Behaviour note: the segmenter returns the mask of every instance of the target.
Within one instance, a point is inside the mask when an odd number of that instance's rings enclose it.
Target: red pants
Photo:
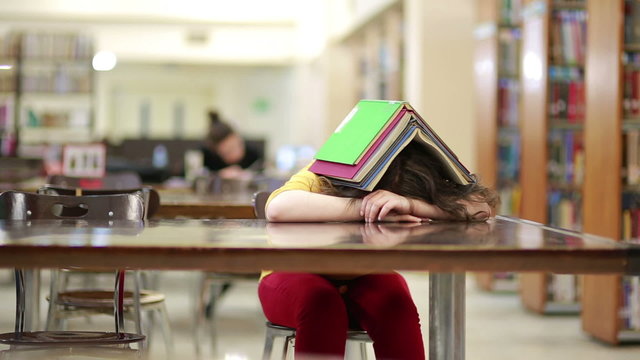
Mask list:
[[[373,341],[377,360],[395,359],[418,360],[425,358],[418,313],[405,281],[399,274],[372,274],[345,281],[333,281],[319,275],[302,273],[272,273],[261,280],[258,291],[264,313],[269,321],[296,329],[296,340],[295,353],[298,359],[307,355],[331,358],[344,358],[347,331],[350,325],[366,330]]]

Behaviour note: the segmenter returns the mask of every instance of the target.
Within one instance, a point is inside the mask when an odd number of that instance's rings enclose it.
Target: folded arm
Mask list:
[[[363,219],[359,213],[361,199],[353,200],[346,198],[333,196],[301,190],[291,190],[282,192],[273,198],[268,204],[266,210],[266,216],[269,221],[276,222],[316,222],[339,221],[358,221]]]
[[[421,217],[427,217],[433,220],[462,220],[455,217],[436,206],[417,199],[409,199],[412,203],[412,214]],[[464,200],[458,201],[463,205],[473,221],[483,221],[488,219],[492,213],[491,208],[487,203],[481,202],[476,202]]]
[[[288,190],[277,195],[267,204],[266,213],[267,219],[272,222],[313,222],[356,221],[377,222],[381,221],[394,222],[418,222],[430,219],[435,220],[460,220],[436,206],[420,200],[404,197],[385,190],[374,191],[362,199],[353,199],[328,195],[301,190]],[[491,216],[491,209],[488,204],[479,202],[463,201],[467,211],[471,216],[473,220],[485,220]]]
[[[361,207],[361,213],[367,222],[385,221],[389,215],[409,215],[420,219],[445,220],[461,220],[442,210],[437,206],[421,200],[406,197],[384,190],[378,190],[369,194],[362,200]],[[462,200],[460,202],[464,205],[467,212],[473,220],[485,220],[491,216],[491,209],[489,205],[483,202],[477,202]]]

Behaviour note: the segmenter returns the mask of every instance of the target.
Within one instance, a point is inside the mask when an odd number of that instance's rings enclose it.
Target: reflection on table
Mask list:
[[[34,268],[75,266],[111,269],[116,268],[181,269],[241,273],[253,273],[262,269],[326,273],[355,274],[401,270],[429,270],[429,359],[464,359],[465,289],[465,271],[543,271],[573,273],[607,273],[640,274],[640,248],[601,237],[580,234],[507,218],[500,217],[484,223],[373,224],[347,223],[274,224],[259,220],[153,220],[145,222],[107,222],[95,223],[84,221],[0,221],[0,267]]]
[[[626,244],[600,237],[556,229],[500,217],[487,223],[369,224],[359,223],[269,223],[259,220],[150,220],[143,225],[124,222],[56,221],[0,221],[0,266],[9,267],[21,266],[54,267],[67,265],[167,269],[193,269],[250,272],[265,268],[285,270],[326,271],[340,272],[349,271],[427,270],[432,271],[534,271],[541,270],[574,273],[622,273],[636,269],[633,260],[637,250]]]

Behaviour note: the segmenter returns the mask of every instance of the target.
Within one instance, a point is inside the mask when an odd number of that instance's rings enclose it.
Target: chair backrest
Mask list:
[[[92,189],[117,190],[124,189],[133,189],[142,187],[142,182],[139,175],[133,172],[119,172],[117,173],[107,173],[104,177],[94,178],[70,177],[62,175],[52,175],[47,178],[47,183],[52,185],[75,188]]]
[[[139,188],[125,189],[86,189],[49,185],[45,185],[37,190],[39,194],[76,196],[101,195],[132,194],[138,194],[142,196],[144,200],[145,214],[145,219],[151,218],[156,213],[160,206],[160,197],[158,191],[148,186],[144,186]]]
[[[266,219],[266,213],[265,209],[267,201],[271,193],[267,191],[262,191],[260,192],[256,192],[253,196],[252,200],[254,208],[254,212],[257,219]]]
[[[102,220],[124,220],[139,221],[144,219],[144,205],[142,197],[137,194],[98,195],[82,196],[51,195],[12,191],[7,191],[0,194],[0,219],[14,220],[57,219]]]

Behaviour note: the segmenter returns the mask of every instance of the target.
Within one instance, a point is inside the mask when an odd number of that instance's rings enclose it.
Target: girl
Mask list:
[[[344,357],[347,329],[353,327],[365,329],[373,341],[377,359],[424,360],[424,350],[418,314],[404,279],[398,273],[340,277],[315,274],[274,272],[262,277],[258,291],[264,313],[269,321],[296,329],[296,358],[321,358],[340,359]],[[489,218],[498,201],[496,194],[479,184],[461,185],[448,178],[444,167],[421,143],[409,144],[392,162],[376,188],[371,193],[351,188],[334,186],[324,177],[315,175],[305,168],[293,176],[284,186],[272,193],[266,207],[267,220],[274,222],[378,221],[397,222],[419,222],[431,220],[483,221]]]
[[[247,169],[261,170],[262,160],[260,151],[248,145],[242,137],[228,124],[221,120],[217,112],[213,111],[209,111],[208,115],[209,119],[209,132],[206,139],[206,145],[202,148],[204,165],[211,171],[216,171],[222,178],[250,178],[252,174]]]

